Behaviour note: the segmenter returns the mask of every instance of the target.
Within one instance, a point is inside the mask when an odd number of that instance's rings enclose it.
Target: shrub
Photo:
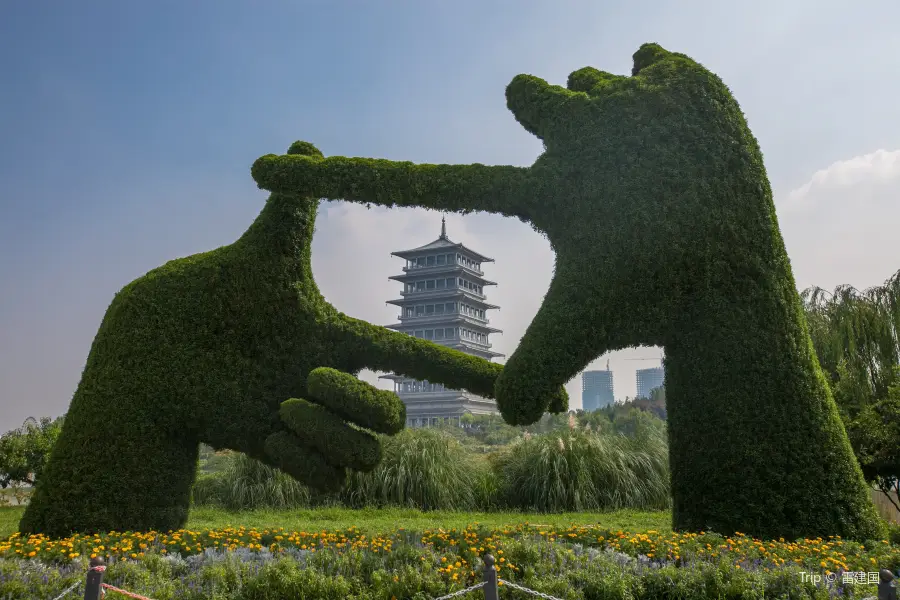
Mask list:
[[[224,473],[217,472],[215,473],[203,473],[199,474],[193,485],[191,495],[191,502],[193,505],[214,506],[226,506],[227,488],[225,482]]]
[[[216,505],[233,510],[260,508],[295,508],[336,503],[352,507],[379,506],[396,506],[428,510],[500,510],[507,508],[556,511],[561,510],[620,508],[659,508],[668,506],[667,448],[664,429],[657,418],[624,420],[629,435],[565,429],[527,438],[485,454],[459,442],[451,431],[431,429],[410,429],[384,441],[384,458],[375,470],[352,477],[347,488],[339,494],[318,494],[277,470],[239,453],[218,458],[228,462],[220,472],[200,475],[194,484],[193,503],[200,505]],[[530,504],[526,498],[551,498],[560,480],[567,481],[568,491],[556,500]],[[530,496],[522,496],[518,487],[524,479],[530,480]],[[580,467],[586,467],[587,479],[577,479]],[[562,439],[566,450],[560,454]]]
[[[229,465],[221,475],[213,476],[218,481],[206,483],[210,479],[198,478],[199,490],[196,484],[195,489],[202,497],[204,493],[210,494],[207,498],[215,499],[216,494],[223,507],[233,510],[264,508],[295,508],[306,507],[310,505],[313,495],[310,489],[281,471],[240,453],[234,453]]]
[[[324,600],[344,600],[351,595],[352,587],[350,582],[340,575],[336,576],[305,568],[299,568],[297,561],[281,560],[270,564],[260,571],[259,576],[248,581],[242,588],[238,597],[242,600],[270,600],[274,598],[314,598]]]
[[[6,432],[0,438],[0,489],[12,486],[14,490],[23,486],[34,486],[40,478],[47,461],[61,429],[64,417],[53,419],[44,417],[39,421],[30,417],[20,428]]]
[[[472,454],[472,466],[474,475],[473,488],[473,496],[474,506],[477,510],[486,511],[502,510],[500,482],[499,471],[494,468],[493,452],[489,454]]]
[[[473,492],[477,476],[470,457],[463,446],[449,435],[440,431],[427,429],[407,429],[393,437],[384,440],[383,458],[377,467],[369,473],[355,473],[341,496],[345,503],[352,507],[393,505],[428,510],[465,510],[475,507],[475,496]]]
[[[900,523],[887,523],[888,533],[888,539],[890,543],[895,545],[900,546]]]
[[[497,464],[500,474],[501,497],[506,505],[514,508],[547,512],[581,511],[623,508],[663,508],[669,505],[669,475],[666,443],[659,436],[645,435],[640,438],[621,435],[600,435],[574,429],[569,431],[548,433],[521,440],[503,454]]]

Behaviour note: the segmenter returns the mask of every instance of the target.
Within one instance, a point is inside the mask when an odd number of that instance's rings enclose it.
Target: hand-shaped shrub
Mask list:
[[[405,407],[393,393],[373,388],[349,375],[363,368],[391,371],[492,397],[500,365],[345,316],[324,301],[313,279],[309,254],[319,198],[273,192],[259,217],[237,242],[217,250],[169,262],[129,284],[117,294],[104,317],[54,451],[20,525],[21,532],[61,536],[76,531],[178,529],[185,524],[200,442],[238,451],[280,468],[304,483],[327,491],[341,488],[348,468],[371,470],[380,459],[381,447],[372,432],[397,433],[405,424]],[[297,142],[288,153],[322,157],[312,145]],[[556,404],[564,406],[564,396],[555,391]]]
[[[458,212],[487,211],[520,218],[548,237],[556,254],[555,275],[543,304],[496,383],[496,398],[506,420],[514,425],[535,422],[546,408],[548,393],[571,378],[602,353],[641,344],[666,347],[666,376],[675,528],[791,537],[824,534],[864,537],[878,534],[881,527],[811,345],[780,231],[760,150],[736,101],[719,78],[689,58],[647,43],[635,54],[632,77],[616,76],[587,67],[571,73],[566,89],[525,74],[515,77],[506,90],[507,104],[520,124],[543,141],[546,149],[533,166],[433,165],[340,157],[264,156],[255,163],[252,174],[262,189],[393,206],[418,206]]]

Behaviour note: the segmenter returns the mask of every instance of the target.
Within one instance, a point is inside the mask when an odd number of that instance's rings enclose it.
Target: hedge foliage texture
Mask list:
[[[811,345],[779,227],[761,152],[736,101],[719,78],[689,58],[648,43],[635,52],[632,77],[612,75],[587,66],[570,74],[566,89],[530,75],[517,75],[506,89],[507,105],[521,125],[544,142],[545,151],[531,167],[417,164],[360,158],[270,155],[259,158],[251,170],[256,182],[267,190],[391,206],[417,206],[456,212],[486,211],[518,217],[548,237],[557,256],[554,277],[541,308],[496,382],[495,396],[506,420],[514,425],[535,422],[545,410],[550,393],[603,353],[637,345],[665,346],[675,528],[786,537],[837,534],[856,538],[879,535],[881,527]]]
[[[326,303],[312,276],[310,250],[319,197],[273,192],[258,218],[240,239],[227,247],[169,262],[130,283],[115,296],[100,326],[58,441],[20,525],[22,532],[60,536],[75,532],[179,529],[185,524],[200,442],[241,452],[279,468],[312,487],[333,491],[346,480],[346,468],[372,469],[382,454],[373,432],[394,434],[405,425],[405,408],[395,394],[373,388],[351,376],[364,368],[399,373],[492,397],[501,366],[473,356],[348,317]],[[296,143],[288,154],[322,158],[310,144]]]

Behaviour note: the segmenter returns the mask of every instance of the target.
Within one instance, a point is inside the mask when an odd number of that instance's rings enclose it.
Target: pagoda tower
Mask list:
[[[399,321],[388,328],[490,360],[504,355],[492,351],[488,335],[502,331],[490,327],[486,311],[500,307],[487,303],[484,287],[497,284],[484,278],[481,265],[493,260],[449,239],[446,230],[446,222],[442,217],[441,234],[435,241],[411,250],[399,251],[391,254],[405,260],[403,274],[389,277],[403,285],[400,299],[387,301],[400,309]],[[464,391],[446,389],[443,385],[387,374],[381,378],[393,380],[395,391],[407,407],[407,427],[431,426],[448,422],[459,423],[464,414],[482,415],[498,413],[496,402]]]

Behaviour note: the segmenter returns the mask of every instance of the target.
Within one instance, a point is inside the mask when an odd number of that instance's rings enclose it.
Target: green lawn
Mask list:
[[[339,529],[354,526],[369,534],[389,533],[401,528],[414,531],[436,528],[460,528],[476,523],[491,527],[499,527],[527,522],[556,528],[577,525],[599,524],[606,527],[631,531],[644,531],[650,529],[667,532],[671,527],[671,514],[667,511],[646,512],[627,510],[599,513],[532,514],[505,512],[491,513],[425,512],[408,509],[368,509],[356,510],[340,508],[329,508],[302,510],[262,510],[231,512],[210,508],[193,508],[186,528],[196,530],[243,526],[261,529],[280,527],[295,531],[315,531],[325,529]],[[0,539],[7,537],[16,531],[23,508],[19,507],[0,508]]]
[[[24,507],[0,507],[0,538],[5,539],[17,530],[19,520],[24,509]]]

